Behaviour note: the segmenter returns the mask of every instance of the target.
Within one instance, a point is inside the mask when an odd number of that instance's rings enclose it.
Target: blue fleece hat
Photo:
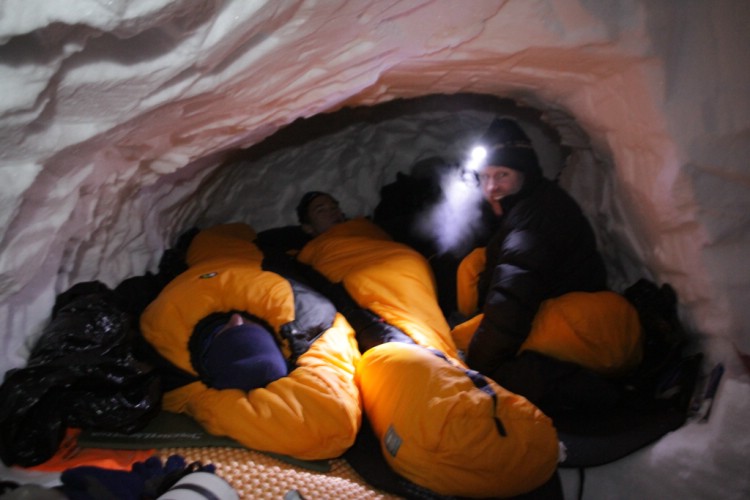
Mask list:
[[[288,374],[287,363],[270,332],[257,323],[248,322],[223,330],[219,328],[209,341],[202,357],[203,369],[209,386],[218,389],[234,388],[247,391],[264,386]]]

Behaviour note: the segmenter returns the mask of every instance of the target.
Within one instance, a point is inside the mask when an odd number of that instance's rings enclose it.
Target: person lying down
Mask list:
[[[310,460],[338,457],[353,444],[361,423],[360,395],[354,380],[354,371],[360,357],[351,327],[328,300],[308,287],[262,269],[263,254],[254,243],[256,236],[252,228],[244,224],[226,224],[199,231],[187,250],[188,269],[169,283],[141,315],[141,327],[144,337],[172,367],[183,373],[185,382],[166,391],[162,402],[165,410],[190,415],[212,434],[231,437],[248,448]]]
[[[361,423],[360,396],[390,466],[403,477],[438,494],[482,497],[515,495],[536,489],[554,474],[558,460],[558,438],[550,420],[529,402],[467,368],[460,359],[447,324],[437,304],[434,282],[425,258],[410,248],[392,241],[386,233],[364,218],[339,223],[311,240],[299,252],[299,260],[341,287],[372,318],[401,332],[404,336],[367,337],[366,353],[361,358],[351,325],[319,293],[279,273],[263,270],[263,254],[255,243],[255,231],[243,224],[222,225],[199,232],[190,245],[187,256],[188,270],[172,281],[142,315],[143,336],[172,364],[193,377],[193,381],[169,391],[164,395],[164,409],[189,414],[213,434],[230,436],[250,448],[309,459],[338,457],[352,445]],[[215,360],[240,354],[240,345],[249,357],[260,349],[262,370]],[[289,365],[288,374],[275,348]]]
[[[557,435],[550,419],[524,398],[505,390],[490,379],[468,369],[460,357],[447,323],[438,304],[434,279],[426,259],[414,249],[394,241],[379,227],[364,217],[335,224],[309,241],[297,255],[297,260],[324,276],[327,281],[342,289],[361,309],[344,307],[344,314],[355,326],[362,357],[357,365],[355,379],[361,392],[365,412],[381,445],[383,456],[394,471],[416,484],[443,495],[482,497],[507,497],[529,492],[548,481],[557,469],[559,448]],[[360,322],[362,309],[375,319]],[[347,302],[334,295],[333,300],[339,307]],[[386,325],[390,328],[372,328],[372,323]]]

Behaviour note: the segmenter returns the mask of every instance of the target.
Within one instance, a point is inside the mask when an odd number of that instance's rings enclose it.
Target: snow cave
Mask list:
[[[594,227],[613,290],[619,291],[640,278],[669,284],[677,291],[679,317],[689,334],[692,348],[703,353],[702,378],[720,363],[724,370],[707,420],[692,420],[649,446],[611,464],[586,470],[585,499],[671,498],[747,498],[750,493],[750,435],[746,424],[750,415],[750,169],[750,67],[747,63],[749,3],[742,0],[689,1],[488,0],[461,2],[447,0],[325,1],[137,0],[47,2],[1,0],[0,15],[0,335],[2,373],[24,365],[33,344],[49,320],[55,297],[78,282],[97,280],[109,286],[156,269],[162,255],[187,228],[242,221],[259,230],[296,223],[294,206],[306,190],[333,192],[347,215],[370,215],[379,201],[379,190],[422,159],[438,155],[461,159],[495,116],[512,116],[524,125],[538,151],[546,175],[558,181],[578,201]],[[53,476],[2,468],[2,476],[42,483],[55,482]],[[566,498],[576,497],[580,479],[576,470],[560,471]]]

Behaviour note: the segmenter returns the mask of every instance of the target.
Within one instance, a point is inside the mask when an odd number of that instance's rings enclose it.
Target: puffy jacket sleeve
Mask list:
[[[483,308],[484,317],[470,343],[466,361],[470,367],[483,373],[491,373],[501,362],[514,356],[529,333],[533,318],[539,306],[545,297],[544,289],[545,275],[555,263],[547,238],[538,230],[525,228],[510,231],[499,245],[499,254],[494,267],[486,271],[491,273],[490,283]]]

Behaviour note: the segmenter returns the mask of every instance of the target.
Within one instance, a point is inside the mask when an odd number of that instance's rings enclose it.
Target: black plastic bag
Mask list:
[[[79,283],[59,296],[53,309],[52,318],[32,350],[26,367],[8,371],[0,389],[0,456],[6,465],[34,466],[48,460],[58,449],[67,428],[96,429],[128,433],[141,429],[160,411],[161,389],[156,372],[136,359],[132,353],[135,319],[119,306],[113,292],[100,282]]]

